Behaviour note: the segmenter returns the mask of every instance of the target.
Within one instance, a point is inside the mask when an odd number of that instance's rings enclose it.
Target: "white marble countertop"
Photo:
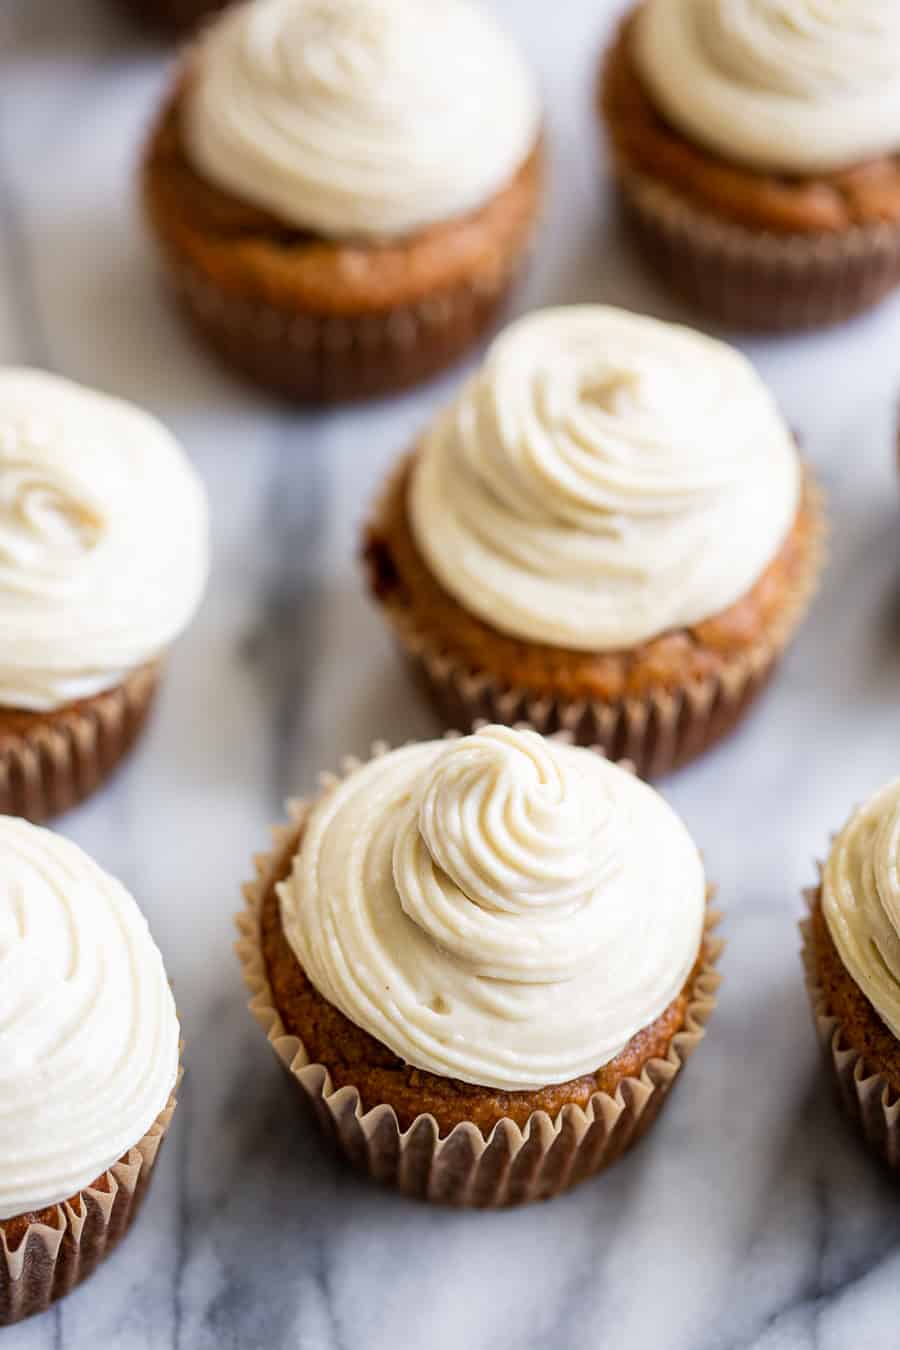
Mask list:
[[[0,0],[0,360],[39,364],[148,405],[179,432],[208,483],[215,517],[215,573],[206,608],[175,656],[161,707],[145,743],[111,789],[60,825],[128,884],[148,914],[176,986],[189,1062],[174,1133],[143,1217],[128,1241],[86,1286],[44,1317],[0,1334],[4,1350],[198,1350],[426,1346],[433,1350],[518,1350],[550,1344],[633,1350],[896,1350],[900,1225],[897,1191],[838,1116],[820,1080],[797,951],[801,888],[813,878],[813,860],[854,802],[897,772],[900,719],[900,509],[891,430],[900,383],[900,300],[834,334],[749,344],[828,488],[833,516],[832,561],[823,592],[772,693],[733,741],[665,786],[704,849],[726,913],[723,995],[709,1033],[664,1118],[643,1147],[604,1177],[549,1205],[503,1214],[459,1214],[424,1208],[371,1187],[331,1157],[305,1120],[247,1011],[231,944],[239,884],[285,794],[312,786],[317,771],[378,737],[396,740],[433,731],[362,592],[354,556],[359,522],[370,494],[392,460],[457,380],[458,373],[409,397],[349,412],[297,415],[233,384],[188,342],[159,293],[131,187],[136,150],[165,76],[166,58],[98,0]],[[589,101],[594,62],[615,6],[600,0],[493,0],[544,74],[554,166],[550,207],[535,266],[518,306],[601,298],[674,317],[679,313],[640,273],[621,240],[603,190]]]

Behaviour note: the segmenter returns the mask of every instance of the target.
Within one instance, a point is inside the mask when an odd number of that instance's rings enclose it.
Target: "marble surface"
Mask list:
[[[97,0],[1,0],[0,22],[0,361],[36,363],[146,404],[179,432],[210,487],[215,521],[215,574],[206,607],[175,655],[159,714],[144,745],[110,790],[60,825],[125,881],[147,911],[176,986],[189,1062],[174,1134],[141,1222],[127,1243],[85,1287],[43,1318],[0,1334],[4,1349],[198,1350],[426,1346],[436,1350],[583,1345],[631,1350],[878,1350],[896,1346],[900,1219],[896,1190],[844,1126],[820,1082],[797,953],[800,894],[828,837],[855,802],[897,771],[900,721],[900,502],[892,454],[892,426],[900,382],[900,301],[834,334],[747,345],[781,399],[828,491],[833,515],[832,560],[824,591],[772,694],[731,742],[665,786],[702,845],[726,911],[723,995],[709,1035],[653,1136],[610,1174],[547,1206],[500,1215],[456,1214],[423,1208],[370,1187],[333,1159],[304,1120],[247,1012],[231,947],[238,886],[284,795],[311,787],[318,769],[382,736],[394,740],[433,732],[360,588],[354,550],[364,505],[389,464],[455,383],[459,372],[409,397],[355,411],[297,416],[232,383],[187,342],[160,295],[130,186],[137,147],[166,75],[166,56]],[[600,177],[589,103],[594,60],[615,7],[598,0],[568,0],[551,15],[544,0],[493,0],[543,72],[554,163],[551,198],[537,260],[517,305],[606,299],[675,318],[679,312],[641,275],[620,238]]]

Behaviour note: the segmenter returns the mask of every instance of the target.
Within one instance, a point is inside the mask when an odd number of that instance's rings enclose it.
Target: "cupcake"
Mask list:
[[[343,779],[327,779],[316,801],[294,803],[290,825],[276,832],[272,854],[257,860],[258,878],[247,890],[238,949],[256,1016],[282,1063],[348,1158],[376,1178],[418,1198],[459,1206],[491,1207],[547,1198],[610,1164],[646,1131],[703,1031],[717,984],[702,862],[684,826],[654,790],[599,755],[524,731],[490,725],[470,737],[414,744],[349,766]]]
[[[771,673],[807,602],[820,562],[821,511],[817,493],[771,397],[745,358],[727,346],[689,330],[609,308],[573,307],[535,313],[514,324],[494,342],[482,367],[393,474],[367,526],[364,551],[370,586],[413,669],[447,725],[467,730],[481,719],[570,732],[580,744],[601,744],[612,759],[630,759],[643,776],[662,774],[699,754],[735,726]]]
[[[483,9],[465,0],[252,0],[222,15],[188,53],[151,137],[143,173],[145,208],[176,295],[198,335],[234,368],[264,387],[301,401],[335,401],[381,394],[413,384],[455,360],[489,324],[520,265],[533,232],[541,183],[541,114],[535,82],[519,54]]]
[[[169,33],[186,34],[194,30],[201,21],[225,7],[227,0],[120,0],[121,4],[139,20]]]
[[[627,16],[606,59],[598,97],[622,196],[648,261],[681,296],[718,320],[748,329],[789,330],[834,323],[871,306],[900,283],[900,6],[870,0],[830,5],[801,0],[749,7],[734,0],[641,0]]]
[[[144,724],[160,677],[165,651],[193,614],[204,589],[209,561],[205,492],[176,442],[157,421],[134,407],[37,370],[0,368],[0,812],[40,821],[73,806],[96,788],[132,747]]]
[[[900,778],[880,790],[854,814],[834,842],[816,888],[808,893],[810,917],[803,925],[803,958],[816,1029],[830,1074],[834,1079],[842,1105],[873,1151],[894,1169],[900,1169],[900,830]]]
[[[161,958],[132,896],[73,844],[21,820],[0,816],[0,988],[4,992],[0,1026],[0,1327],[41,1311],[87,1277],[127,1231],[143,1197],[174,1110],[179,1066],[179,1026]]]

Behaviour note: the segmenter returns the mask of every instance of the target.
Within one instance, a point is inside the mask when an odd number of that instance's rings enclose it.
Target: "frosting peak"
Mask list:
[[[895,1035],[900,1036],[900,778],[881,789],[854,814],[835,841],[823,874],[822,889],[823,911],[843,965]]]
[[[0,369],[0,705],[40,711],[95,694],[120,682],[127,672],[158,656],[188,622],[202,595],[209,566],[205,493],[177,443],[159,423],[136,408],[37,370]]]
[[[690,137],[728,158],[762,170],[807,174],[839,169],[877,155],[900,151],[900,9],[894,0],[647,0],[637,19],[635,54],[644,79],[663,112]]]
[[[800,469],[791,436],[766,389],[742,354],[698,333],[611,308],[586,306],[537,312],[512,325],[494,342],[481,369],[425,437],[412,480],[409,509],[416,542],[437,578],[462,604],[497,629],[522,638],[583,650],[612,650],[635,645],[676,627],[697,623],[725,609],[750,590],[784,542],[797,512]]]
[[[252,0],[233,9],[209,30],[198,51],[184,116],[185,147],[197,169],[215,183],[297,227],[340,238],[395,236],[478,209],[513,178],[533,148],[539,132],[540,106],[534,80],[517,51],[484,10],[464,0],[266,0]]]
[[[620,1052],[634,1034],[654,1021],[683,988],[700,949],[706,890],[700,858],[685,829],[653,789],[590,751],[546,741],[534,733],[489,726],[471,737],[413,745],[369,762],[323,796],[310,813],[290,877],[278,887],[284,931],[302,967],[319,992],[353,1021],[415,1067],[487,1086],[513,1090],[562,1082],[596,1070]]]
[[[165,1106],[177,1078],[179,1029],[173,1001],[159,953],[134,900],[71,842],[20,820],[0,816],[0,1220],[59,1203],[89,1185],[142,1138]]]

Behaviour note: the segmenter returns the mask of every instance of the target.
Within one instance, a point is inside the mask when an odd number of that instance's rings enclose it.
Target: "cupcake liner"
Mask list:
[[[431,701],[445,725],[468,731],[484,721],[531,727],[544,735],[564,731],[579,745],[600,747],[613,760],[628,760],[642,778],[656,778],[677,769],[712,747],[738,724],[772,676],[783,651],[810,604],[824,560],[825,523],[822,495],[807,471],[805,491],[817,524],[802,574],[766,639],[730,661],[719,674],[694,681],[678,690],[652,689],[642,696],[609,701],[541,695],[499,682],[488,670],[471,668],[467,662],[417,629],[413,612],[396,599],[378,597],[414,678]],[[390,478],[374,509],[367,531],[369,537],[380,534],[388,505],[397,492],[398,480],[407,472],[408,460],[403,460]]]
[[[163,267],[177,303],[196,332],[233,370],[278,394],[299,402],[328,403],[351,401],[396,392],[427,379],[462,356],[489,327],[511,289],[531,247],[524,241],[522,247],[497,256],[490,268],[467,283],[428,296],[416,303],[361,315],[327,315],[229,292],[190,261],[165,251]]]
[[[869,1071],[863,1054],[850,1044],[840,1019],[831,1013],[825,993],[818,981],[811,920],[800,922],[802,941],[802,958],[815,1029],[825,1063],[844,1111],[861,1132],[868,1146],[893,1170],[900,1170],[900,1099],[883,1075]],[[819,900],[820,888],[815,886],[803,894],[811,911]]]
[[[150,711],[161,675],[158,663],[138,668],[115,688],[61,709],[34,717],[23,730],[14,721],[6,726],[0,708],[0,814],[20,816],[37,823],[64,812],[87,797],[108,778],[138,739]]]
[[[433,1115],[421,1114],[403,1131],[392,1107],[384,1104],[365,1110],[355,1087],[334,1089],[327,1068],[311,1061],[301,1039],[286,1032],[268,980],[260,940],[260,914],[265,897],[298,846],[312,801],[289,802],[290,823],[273,828],[273,850],[256,858],[256,879],[244,888],[245,908],[235,919],[240,936],[235,947],[251,997],[249,1007],[279,1059],[326,1133],[354,1166],[408,1196],[433,1203],[466,1208],[499,1208],[550,1198],[611,1164],[643,1135],[657,1115],[679,1071],[703,1038],[720,980],[714,966],[722,944],[707,935],[704,968],[696,975],[683,1029],[673,1037],[666,1057],[649,1060],[638,1078],[624,1078],[614,1096],[597,1091],[586,1110],[574,1104],[566,1105],[554,1121],[545,1111],[534,1112],[523,1128],[508,1118],[497,1123],[487,1138],[472,1122],[460,1123],[442,1138]],[[708,910],[707,933],[718,923],[718,914]],[[347,760],[343,772],[353,772],[359,761]],[[325,789],[336,781],[332,775],[322,777]],[[373,747],[373,754],[386,753],[385,745]]]
[[[720,219],[694,205],[667,186],[619,164],[616,171],[622,199],[647,262],[678,295],[709,316],[729,326],[750,331],[773,332],[816,328],[838,323],[876,304],[900,283],[900,225],[887,223],[853,227],[840,235],[779,235],[758,231]]]
[[[33,1222],[11,1249],[4,1226],[0,1222],[0,1328],[45,1310],[88,1277],[127,1232],[140,1207],[176,1107],[177,1082],[167,1104],[146,1135],[103,1175],[104,1190],[89,1186],[75,1197],[55,1207],[55,1224]]]

